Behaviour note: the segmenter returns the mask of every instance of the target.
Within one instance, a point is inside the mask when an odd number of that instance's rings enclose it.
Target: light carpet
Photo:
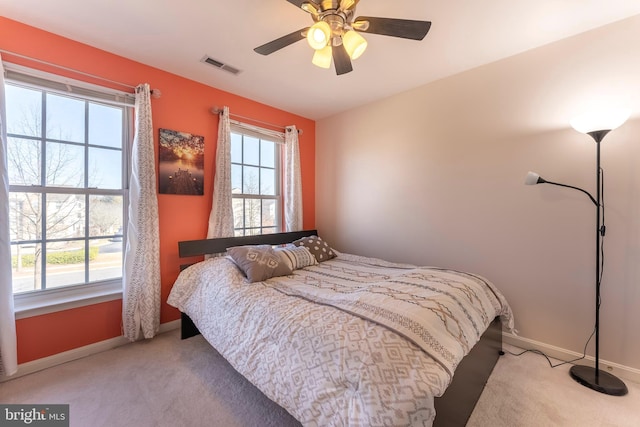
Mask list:
[[[625,396],[611,396],[600,393],[581,385],[571,378],[569,372],[571,365],[564,365],[552,368],[543,356],[532,353],[526,353],[518,357],[508,354],[500,358],[490,377],[466,427],[504,426],[533,427],[640,427],[640,384],[625,381],[630,392]],[[505,344],[503,348],[519,354],[522,350]],[[551,359],[554,365],[560,361]]]
[[[134,343],[48,369],[0,384],[0,403],[70,404],[70,425],[75,427],[176,426],[249,427],[276,427],[301,426],[285,410],[273,403],[241,376],[200,336],[181,341],[177,330],[161,335],[152,340]],[[499,361],[467,426],[478,427],[607,426],[628,427],[640,425],[640,385],[628,382],[629,394],[623,397],[606,396],[579,385],[569,377],[568,366],[551,369],[543,357],[528,353],[520,357],[505,355]]]

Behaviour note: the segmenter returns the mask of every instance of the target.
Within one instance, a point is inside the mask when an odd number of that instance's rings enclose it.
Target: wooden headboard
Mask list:
[[[277,245],[289,243],[301,238],[314,235],[318,235],[316,230],[303,230],[305,231],[288,232],[248,236],[219,238],[185,241],[178,242],[179,250],[179,255],[181,258],[211,254],[225,253],[227,248],[235,246],[254,245],[264,244],[273,245]]]

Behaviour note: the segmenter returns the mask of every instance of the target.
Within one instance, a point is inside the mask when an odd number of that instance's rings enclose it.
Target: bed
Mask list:
[[[257,248],[268,251],[279,245],[320,241],[336,255],[270,278],[249,283],[255,276],[240,259],[227,255],[214,257],[185,268],[176,281],[167,300],[182,312],[182,338],[199,333],[226,358],[229,363],[267,396],[285,409],[305,426],[464,426],[467,421],[502,350],[502,326],[513,329],[513,318],[508,304],[500,292],[486,279],[469,273],[430,267],[420,267],[337,252],[319,238],[316,229],[300,232],[179,242],[180,257],[223,253],[229,248],[242,249],[243,256]],[[288,253],[294,251],[290,245],[281,249]]]

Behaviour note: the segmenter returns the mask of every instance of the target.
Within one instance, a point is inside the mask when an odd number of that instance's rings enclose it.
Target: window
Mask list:
[[[123,237],[125,233],[127,197],[126,189],[127,175],[126,162],[132,112],[131,106],[103,101],[108,96],[84,96],[89,90],[79,90],[66,93],[55,89],[59,83],[29,76],[21,79],[14,73],[9,75],[5,87],[6,96],[8,161],[10,198],[10,234],[13,269],[13,289],[15,296],[105,284],[121,286],[123,259]]]
[[[276,233],[281,229],[280,166],[279,149],[279,144],[272,140],[264,139],[254,132],[248,133],[238,129],[234,129],[231,134],[232,195],[233,199],[234,227],[236,236]]]

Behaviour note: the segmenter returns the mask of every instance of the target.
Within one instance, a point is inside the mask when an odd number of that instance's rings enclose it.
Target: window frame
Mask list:
[[[247,227],[245,222],[242,227],[235,227],[236,219],[234,216],[234,236],[244,236],[260,234],[264,234],[265,229],[273,230],[272,233],[278,233],[282,231],[283,227],[283,211],[282,178],[283,174],[282,165],[282,149],[284,134],[237,122],[231,124],[231,134],[240,135],[244,140],[244,137],[250,137],[258,139],[260,144],[258,151],[259,160],[258,165],[244,163],[244,157],[240,163],[231,161],[231,167],[238,165],[242,167],[244,173],[244,167],[255,167],[260,170],[265,169],[273,169],[275,177],[275,182],[274,195],[232,193],[232,200],[236,200],[240,199],[246,202],[248,200],[259,200],[261,209],[260,220],[260,227]],[[276,226],[264,226],[263,221],[262,209],[264,200],[273,200],[276,207],[274,222]],[[261,161],[262,153],[261,147],[263,141],[269,142],[274,144],[274,167],[263,166]],[[255,233],[248,233],[249,230],[255,230]],[[260,181],[257,187],[261,188]],[[258,177],[262,176],[259,172]],[[242,154],[244,156],[244,149]]]
[[[74,144],[65,141],[66,144],[82,147],[84,151],[84,179],[83,186],[70,188],[41,185],[9,185],[9,193],[24,192],[39,194],[41,202],[49,194],[74,194],[84,198],[84,226],[87,231],[83,237],[70,239],[84,241],[85,249],[91,240],[103,239],[114,236],[91,236],[89,232],[89,200],[91,196],[103,196],[114,195],[121,196],[123,205],[122,220],[122,232],[115,235],[122,238],[122,262],[124,264],[126,235],[128,220],[129,184],[131,147],[134,133],[134,95],[108,88],[12,64],[5,63],[5,83],[41,91],[44,111],[47,93],[70,97],[84,101],[85,138],[83,142]],[[89,187],[89,178],[86,173],[88,169],[88,153],[92,148],[110,149],[106,146],[92,144],[86,137],[88,130],[87,124],[89,103],[122,108],[122,146],[121,150],[122,164],[121,188],[115,189]],[[41,289],[13,294],[16,319],[39,315],[118,299],[122,299],[122,274],[121,277]],[[38,136],[28,138],[44,144],[58,141],[41,132]],[[44,235],[34,241],[43,245],[43,264],[48,243],[60,239],[47,239]],[[85,256],[85,281],[89,276],[89,259]],[[7,137],[25,139],[24,135],[8,134]],[[41,216],[46,217],[46,207],[42,206]],[[42,176],[41,183],[47,180]],[[47,276],[44,270],[41,275]],[[41,164],[46,164],[46,158]],[[29,241],[20,241],[24,244]]]

